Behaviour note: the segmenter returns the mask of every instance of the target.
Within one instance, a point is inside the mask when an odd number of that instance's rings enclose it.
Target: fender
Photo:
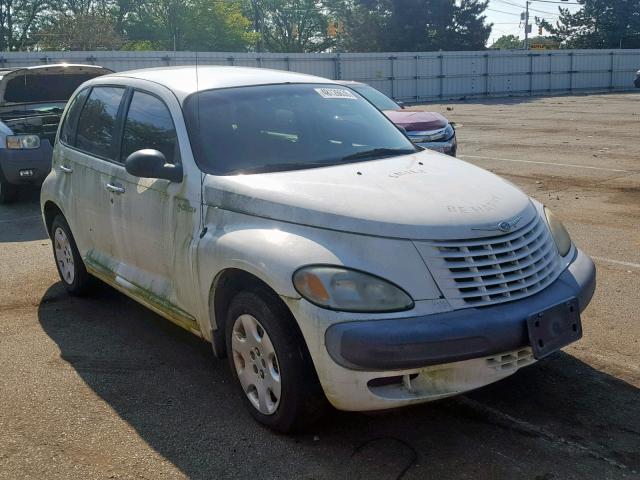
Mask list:
[[[229,268],[244,270],[260,279],[284,299],[300,299],[293,285],[292,278],[294,272],[302,266],[314,264],[328,264],[348,267],[365,271],[387,279],[403,288],[416,300],[440,298],[440,292],[411,241],[353,234],[293,224],[210,207],[206,211],[207,223],[206,232],[198,242],[194,266],[201,292],[203,314],[199,318],[208,318],[209,297],[219,274]],[[208,331],[211,326],[204,326],[203,331]]]

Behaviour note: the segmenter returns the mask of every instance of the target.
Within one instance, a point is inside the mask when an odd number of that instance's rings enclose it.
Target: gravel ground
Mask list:
[[[564,219],[577,244],[596,259],[599,285],[593,302],[583,316],[585,336],[580,342],[500,383],[457,398],[377,415],[332,412],[315,431],[303,436],[278,436],[256,425],[245,412],[231,385],[226,363],[213,359],[208,345],[104,286],[86,300],[67,297],[58,281],[50,247],[38,216],[37,192],[26,192],[19,203],[0,208],[0,479],[189,478],[511,479],[516,478],[536,480],[640,478],[640,161],[640,94],[621,94],[484,101],[427,106],[457,121],[460,157],[504,176],[556,211]]]

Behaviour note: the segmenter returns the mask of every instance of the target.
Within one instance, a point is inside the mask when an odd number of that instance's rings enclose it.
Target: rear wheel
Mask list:
[[[52,246],[58,272],[63,283],[68,292],[73,295],[81,295],[87,292],[91,285],[91,278],[87,272],[69,227],[65,219],[62,215],[57,215],[52,222],[51,232]]]
[[[241,292],[234,297],[229,307],[225,331],[229,364],[246,406],[257,421],[277,431],[284,432],[301,431],[308,427],[323,414],[327,403],[319,383],[303,339],[288,311],[280,304],[278,299],[266,290]]]
[[[0,204],[10,203],[16,200],[17,196],[17,189],[15,186],[11,185],[3,178],[0,172]]]

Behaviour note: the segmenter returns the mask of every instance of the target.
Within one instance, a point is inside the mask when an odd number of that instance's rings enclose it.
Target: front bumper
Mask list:
[[[323,342],[312,338],[308,329],[303,328],[318,376],[329,401],[337,408],[344,410],[375,410],[399,407],[451,396],[492,383],[512,374],[520,368],[535,363],[528,338],[526,321],[531,314],[575,297],[582,312],[588,305],[595,290],[595,265],[583,252],[577,250],[574,259],[557,280],[544,290],[532,296],[521,300],[489,307],[473,308],[408,318],[350,321],[333,324],[326,329]]]
[[[41,184],[51,170],[52,152],[52,147],[48,140],[42,139],[40,148],[34,149],[13,150],[4,148],[0,150],[0,167],[1,173],[9,184],[18,185]],[[27,176],[21,176],[20,171],[31,170],[33,175]]]
[[[332,326],[325,333],[326,347],[332,359],[343,367],[358,370],[391,370],[413,368],[461,361],[519,349],[529,345],[526,320],[533,313],[576,297],[581,311],[588,305],[595,289],[595,266],[589,257],[577,249],[575,259],[554,283],[539,293],[521,300],[489,307],[472,308],[432,315],[402,319],[340,323]]]

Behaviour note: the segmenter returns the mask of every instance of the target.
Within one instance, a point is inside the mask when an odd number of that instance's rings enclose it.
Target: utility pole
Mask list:
[[[524,49],[527,50],[529,49],[529,33],[531,33],[531,26],[529,22],[529,6],[531,2],[528,0],[526,1],[525,22],[525,30]]]

